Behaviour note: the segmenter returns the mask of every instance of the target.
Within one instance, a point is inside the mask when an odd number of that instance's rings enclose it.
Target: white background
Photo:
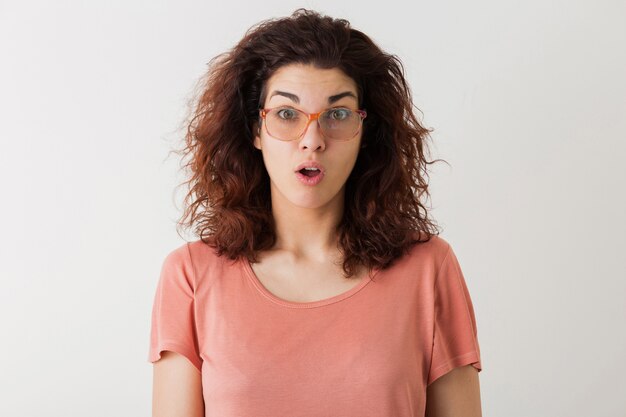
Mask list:
[[[474,302],[483,366],[480,376],[484,416],[529,417],[626,416],[626,266],[626,194],[626,3],[622,1],[495,1],[398,2],[328,1],[293,2],[127,1],[0,1],[0,234],[0,391],[1,416],[149,416],[151,407],[152,365],[147,362],[150,314],[161,262],[169,251],[184,242],[175,229],[182,198],[178,156],[167,153],[182,137],[181,126],[193,88],[211,58],[233,46],[250,26],[266,18],[288,15],[300,5],[346,19],[404,62],[422,122],[433,129],[433,155],[449,162],[436,164],[431,175],[433,214],[458,257]]]

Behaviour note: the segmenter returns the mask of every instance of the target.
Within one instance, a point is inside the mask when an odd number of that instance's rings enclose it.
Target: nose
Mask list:
[[[315,150],[319,149],[324,150],[325,148],[325,143],[326,139],[324,137],[321,133],[319,124],[316,118],[315,120],[310,120],[302,137],[300,138],[299,143],[300,148],[304,149],[307,148]]]

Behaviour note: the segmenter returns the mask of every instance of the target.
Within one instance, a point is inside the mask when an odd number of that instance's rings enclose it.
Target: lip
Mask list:
[[[306,185],[312,186],[316,185],[321,182],[325,175],[325,169],[322,164],[316,161],[311,160],[305,161],[298,165],[294,171],[298,180],[302,183]],[[304,168],[312,168],[310,167],[316,168],[320,171],[319,174],[314,177],[309,177],[300,173],[299,171]]]
[[[320,173],[313,177],[309,177],[297,171],[295,173],[296,176],[299,181],[304,184],[309,186],[313,186],[316,185],[321,182],[324,176],[324,171],[320,170]]]
[[[322,164],[316,161],[306,161],[298,165],[294,171],[297,172],[304,168],[315,168],[319,169],[321,174],[325,174],[325,169]]]

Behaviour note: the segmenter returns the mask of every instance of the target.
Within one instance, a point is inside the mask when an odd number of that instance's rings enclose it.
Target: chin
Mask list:
[[[330,193],[327,188],[329,184],[319,184],[315,186],[305,186],[298,183],[294,185],[290,184],[284,184],[286,187],[277,187],[274,183],[272,189],[272,198],[274,201],[274,196],[279,196],[283,199],[288,201],[292,205],[302,208],[315,209],[323,207],[332,203],[339,195],[342,190],[330,190],[335,192]]]
[[[290,199],[290,201],[293,205],[298,207],[312,209],[316,209],[327,205],[330,201],[329,199],[315,198],[296,198],[294,199]]]

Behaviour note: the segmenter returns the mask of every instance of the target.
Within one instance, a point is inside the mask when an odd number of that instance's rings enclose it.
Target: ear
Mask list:
[[[259,122],[254,122],[252,126],[252,129],[254,137],[253,143],[254,147],[260,150],[261,150],[261,146],[260,129],[258,123]]]

